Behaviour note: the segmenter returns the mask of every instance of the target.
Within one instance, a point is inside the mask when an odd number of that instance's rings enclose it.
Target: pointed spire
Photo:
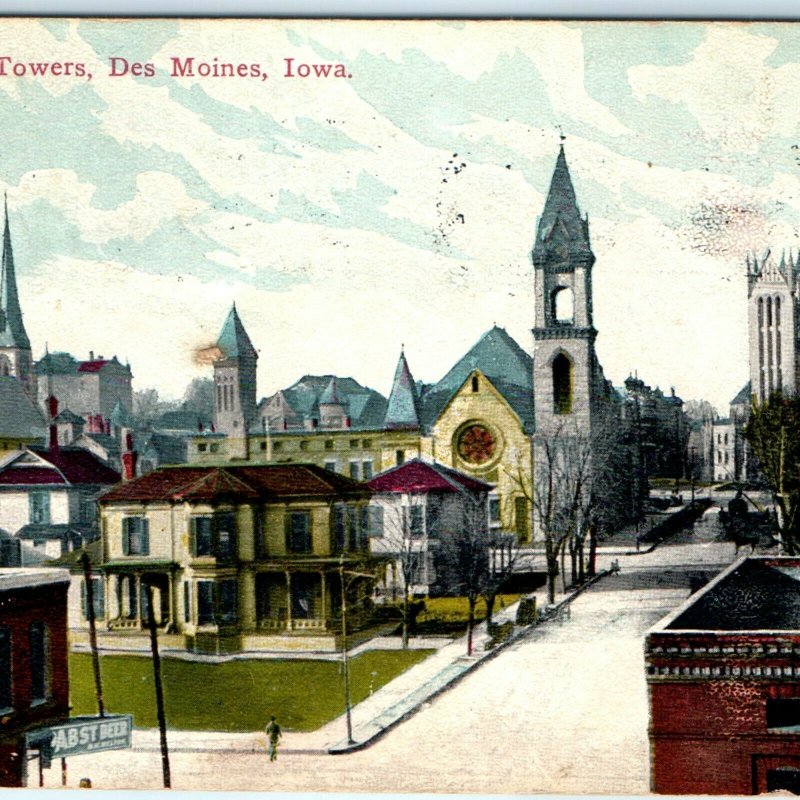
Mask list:
[[[419,401],[415,382],[408,365],[404,352],[401,350],[387,407],[384,423],[384,427],[388,429],[416,429],[420,428],[419,411]]]
[[[341,400],[338,398],[336,376],[333,376],[318,401],[319,405],[341,405]]]
[[[30,350],[30,342],[24,327],[17,289],[12,246],[10,232],[7,199],[6,194],[4,206],[5,215],[3,241],[2,260],[0,267],[0,347],[13,347]]]
[[[588,218],[582,218],[569,171],[562,141],[559,151],[548,194],[542,214],[539,220],[533,254],[535,260],[542,260],[549,257],[561,263],[574,256],[591,257],[591,253],[588,230]]]
[[[222,359],[235,358],[246,356],[257,358],[257,354],[240,319],[234,303],[226,319],[217,342],[217,346],[222,352]]]

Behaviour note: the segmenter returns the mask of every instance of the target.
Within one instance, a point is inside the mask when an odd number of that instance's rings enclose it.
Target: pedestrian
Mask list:
[[[276,720],[275,716],[271,716],[270,721],[266,727],[265,732],[268,739],[268,750],[271,762],[275,761],[277,757],[278,743],[282,736],[281,729]]]

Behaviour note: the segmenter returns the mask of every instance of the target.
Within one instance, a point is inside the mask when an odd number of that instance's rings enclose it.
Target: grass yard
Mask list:
[[[417,618],[417,624],[423,624],[429,622],[460,623],[467,624],[469,606],[466,597],[439,597],[426,599],[424,609]],[[519,600],[521,594],[502,594],[496,598],[494,608],[495,613]],[[479,598],[475,608],[476,621],[482,621],[486,615],[486,606],[483,598]]]
[[[168,658],[161,660],[167,723],[171,729],[251,732],[262,729],[271,715],[275,715],[284,729],[299,731],[315,730],[344,712],[344,693],[340,662],[321,661],[241,660],[212,664]],[[148,657],[116,655],[100,658],[106,709],[113,713],[132,713],[135,727],[152,728],[157,726],[152,660]],[[425,650],[400,651],[368,651],[350,661],[351,695],[353,704],[357,703],[401,673],[428,656],[433,651]],[[70,680],[73,715],[97,713],[91,658],[89,654],[70,654]]]

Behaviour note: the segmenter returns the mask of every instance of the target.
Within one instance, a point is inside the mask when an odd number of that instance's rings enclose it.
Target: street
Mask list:
[[[270,764],[265,748],[255,753],[236,746],[248,737],[219,734],[209,752],[172,752],[172,787],[179,789],[302,791],[385,791],[516,793],[589,793],[642,794],[648,792],[647,694],[642,662],[643,635],[648,628],[688,596],[690,576],[728,564],[735,557],[733,544],[714,541],[718,529],[709,515],[692,534],[680,534],[648,555],[617,555],[622,572],[605,578],[573,601],[570,618],[542,626],[476,670],[365,751],[335,757],[323,753],[320,735],[286,733],[277,761]],[[161,763],[157,750],[134,750],[79,757],[70,761],[70,787],[86,775],[96,788],[161,788]],[[61,775],[54,768],[46,773],[46,786],[57,786]]]

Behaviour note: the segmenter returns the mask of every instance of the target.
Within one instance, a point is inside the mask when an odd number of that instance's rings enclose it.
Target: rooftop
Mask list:
[[[38,587],[56,584],[68,584],[70,580],[70,573],[67,569],[47,568],[0,568],[0,593],[28,587]]]
[[[474,492],[489,492],[493,488],[491,484],[475,479],[468,475],[438,463],[425,462],[420,459],[413,459],[399,466],[394,467],[374,477],[366,484],[372,491],[378,493],[404,493],[415,494],[429,492],[446,492],[451,493],[466,490]]]

